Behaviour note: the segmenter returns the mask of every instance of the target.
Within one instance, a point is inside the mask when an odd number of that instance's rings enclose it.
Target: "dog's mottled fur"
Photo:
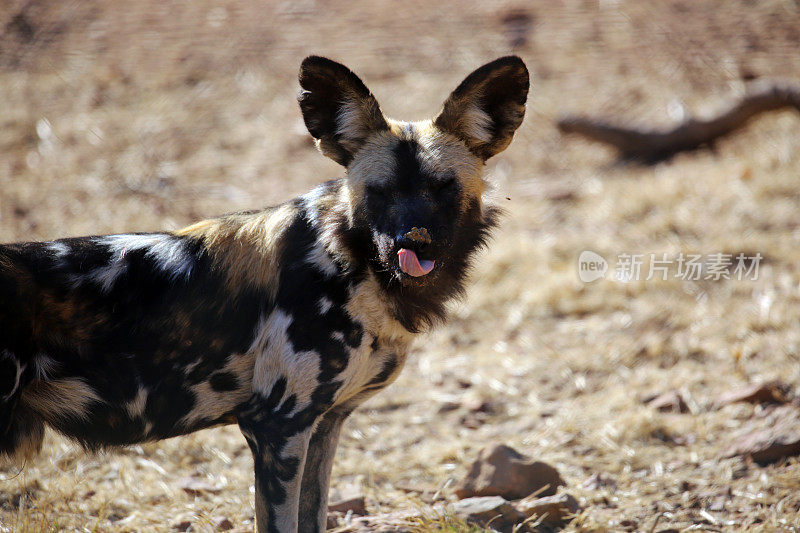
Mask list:
[[[255,457],[257,531],[323,531],[326,523],[326,501],[331,467],[341,423],[360,403],[396,379],[414,336],[444,318],[446,302],[461,293],[471,255],[483,244],[496,219],[496,210],[482,203],[484,161],[507,147],[524,116],[529,80],[525,64],[517,57],[503,57],[476,70],[453,92],[434,121],[400,122],[385,118],[372,94],[358,77],[342,65],[321,57],[308,57],[301,66],[299,103],[307,126],[322,152],[347,168],[344,178],[323,184],[307,194],[276,207],[206,220],[175,232],[100,236],[0,245],[0,455],[25,459],[40,450],[45,424],[91,449],[162,439],[221,424],[238,423]],[[397,253],[402,247],[436,263],[429,275],[413,277],[400,270]]]

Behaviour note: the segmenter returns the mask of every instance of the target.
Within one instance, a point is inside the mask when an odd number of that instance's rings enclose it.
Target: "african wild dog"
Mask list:
[[[276,207],[205,220],[175,232],[87,237],[0,246],[0,455],[25,458],[40,450],[45,424],[93,449],[162,439],[221,424],[238,423],[253,453],[256,484],[256,515],[258,531],[319,531],[325,528],[328,484],[341,423],[359,404],[397,378],[414,336],[444,318],[446,301],[461,294],[470,259],[496,221],[497,210],[482,203],[484,161],[507,147],[524,116],[529,80],[527,69],[519,57],[504,57],[479,68],[457,86],[434,121],[402,122],[387,119],[362,81],[346,67],[325,58],[311,56],[302,62],[298,99],[307,128],[324,154],[346,167],[345,177],[322,185],[303,196]]]

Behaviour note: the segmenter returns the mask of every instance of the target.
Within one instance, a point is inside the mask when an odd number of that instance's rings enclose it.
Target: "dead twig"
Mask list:
[[[578,134],[592,140],[608,144],[619,150],[621,159],[639,161],[649,165],[667,159],[678,152],[693,150],[710,144],[715,140],[743,126],[751,119],[761,113],[792,107],[800,111],[800,86],[794,86],[782,83],[760,83],[749,86],[743,98],[715,117],[707,120],[690,118],[672,129],[663,130],[628,128],[615,125],[600,119],[578,116],[569,116],[559,120],[556,124],[562,133]]]

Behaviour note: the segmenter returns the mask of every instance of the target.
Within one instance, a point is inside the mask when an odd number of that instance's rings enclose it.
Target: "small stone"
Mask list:
[[[328,507],[329,511],[334,512],[340,512],[346,514],[347,512],[351,512],[355,515],[359,515],[361,516],[366,515],[366,508],[364,496],[360,495],[331,503]]]
[[[439,407],[437,413],[441,414],[457,410],[461,407],[460,403],[452,401],[444,401]]]
[[[192,496],[198,496],[205,492],[215,494],[220,492],[222,488],[211,484],[203,480],[195,478],[187,477],[179,481],[179,486],[183,491]]]
[[[227,531],[233,529],[234,525],[228,518],[224,517],[220,517],[215,520],[215,524],[216,530],[221,531]]]
[[[688,406],[681,394],[676,391],[672,390],[659,395],[654,398],[646,404],[660,412],[685,413],[689,412]]]
[[[567,522],[568,518],[576,514],[581,510],[578,502],[571,494],[563,493],[558,495],[539,498],[527,498],[518,502],[515,506],[526,518],[535,515],[545,523],[562,523]]]
[[[467,474],[455,487],[455,493],[461,499],[479,496],[501,496],[510,500],[519,499],[534,494],[538,496],[550,496],[555,494],[558,487],[566,485],[557,470],[548,464],[530,459],[505,445],[494,445],[481,450],[479,457],[471,466]]]
[[[783,404],[791,401],[791,387],[780,381],[774,380],[766,382],[753,384],[729,391],[719,396],[714,403],[717,408],[720,408],[730,404],[739,402],[758,403],[768,403]]]
[[[772,463],[786,457],[800,455],[800,410],[793,406],[783,406],[774,409],[766,418],[758,420],[756,424],[750,424],[724,453],[725,457],[743,456],[750,457],[753,461],[762,465]]]
[[[503,529],[525,520],[525,516],[503,498],[499,496],[487,496],[462,499],[452,504],[453,513],[463,519],[481,526],[490,526],[494,529]]]

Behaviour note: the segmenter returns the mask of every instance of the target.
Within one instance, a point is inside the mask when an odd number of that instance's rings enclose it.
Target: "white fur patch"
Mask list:
[[[327,251],[324,245],[318,240],[313,248],[309,252],[306,258],[306,262],[318,268],[326,277],[330,277],[334,275],[338,272],[338,268]]]
[[[179,424],[189,429],[198,422],[204,420],[216,419],[232,411],[237,405],[246,400],[252,393],[251,384],[253,359],[251,354],[234,354],[228,357],[224,366],[219,371],[228,372],[236,376],[238,386],[235,390],[227,391],[220,391],[214,390],[209,381],[203,381],[191,387],[195,397],[195,404],[191,411],[181,418]],[[196,366],[195,362],[190,366]]]
[[[189,376],[200,363],[202,361],[198,359],[198,360],[193,361],[185,366],[183,369],[183,373],[185,376]]]
[[[324,227],[317,227],[318,235],[313,248],[309,252],[306,257],[306,262],[319,269],[328,277],[335,275],[340,270],[329,253],[328,245],[332,242],[332,238]],[[307,218],[312,225],[316,225],[320,221],[321,217],[317,203],[326,195],[326,191],[324,187],[320,186],[307,193],[301,197],[307,214]]]
[[[250,349],[256,357],[253,379],[253,390],[267,397],[277,381],[283,377],[287,383],[283,400],[294,394],[296,398],[296,403],[291,415],[308,406],[311,400],[311,395],[318,385],[317,377],[320,369],[320,355],[314,351],[304,351],[296,352],[287,334],[287,329],[292,323],[292,316],[277,307],[266,319],[262,319],[256,338]]]
[[[140,387],[138,390],[135,398],[125,404],[125,410],[131,418],[137,418],[144,413],[149,392],[146,387]]]
[[[308,214],[308,218],[312,221],[319,220],[319,211],[317,207],[317,202],[325,196],[326,190],[324,186],[318,186],[301,196],[303,205]]]
[[[128,251],[146,249],[145,255],[155,260],[162,270],[169,273],[173,279],[191,274],[194,259],[187,248],[185,241],[171,235],[161,234],[148,234],[142,235],[125,234],[121,235],[113,235],[101,238],[101,242],[107,245],[114,255],[122,259]]]
[[[226,398],[218,392],[213,390],[209,382],[201,382],[191,387],[195,397],[195,407],[188,413],[180,419],[179,424],[185,427],[191,427],[203,418],[215,418],[220,416],[226,412],[232,406],[230,400],[226,401]]]
[[[161,234],[121,234],[102,237],[95,239],[96,243],[107,247],[112,255],[108,264],[94,269],[88,273],[74,276],[73,283],[76,287],[87,281],[98,284],[103,292],[108,292],[113,286],[117,279],[128,270],[127,254],[131,251],[145,250],[145,256],[154,260],[160,269],[168,274],[172,280],[190,276],[193,266],[193,258],[184,241],[171,235]]]
[[[60,366],[58,362],[44,353],[40,352],[33,357],[33,366],[35,375],[35,379],[42,380],[50,379],[54,374],[58,367]]]
[[[318,309],[321,314],[325,314],[330,310],[333,305],[333,302],[323,295],[318,302]]]
[[[70,418],[84,420],[88,417],[87,409],[93,402],[102,402],[102,400],[93,389],[80,378],[69,378],[39,382],[23,391],[23,400],[35,411],[46,420],[56,420]]]
[[[111,260],[109,265],[97,268],[85,275],[81,275],[75,276],[75,286],[79,286],[85,281],[91,281],[99,285],[103,292],[108,292],[112,287],[118,277],[127,271],[127,265],[122,257],[116,257]]]
[[[46,245],[47,249],[52,253],[56,261],[56,265],[60,267],[65,264],[64,258],[70,253],[71,249],[66,243],[58,241],[47,242]]]

